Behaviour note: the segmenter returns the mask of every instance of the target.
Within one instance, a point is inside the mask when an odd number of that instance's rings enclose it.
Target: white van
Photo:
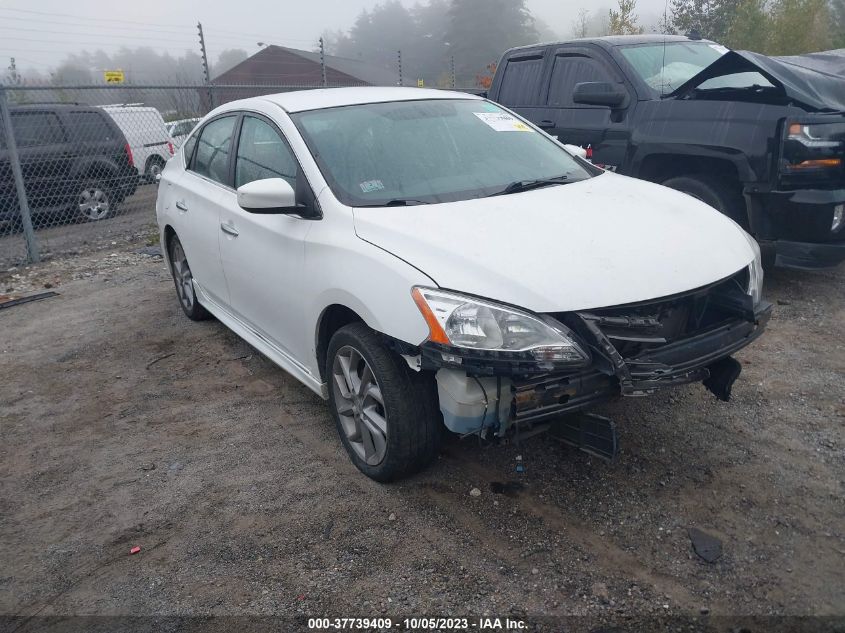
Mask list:
[[[174,141],[167,129],[161,114],[156,108],[137,104],[103,105],[104,110],[111,116],[123,132],[130,146],[135,164],[145,180],[153,182],[168,160],[173,156],[175,149]]]

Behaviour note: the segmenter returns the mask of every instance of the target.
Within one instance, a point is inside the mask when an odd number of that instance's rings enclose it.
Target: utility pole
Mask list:
[[[199,21],[197,25],[200,48],[203,67],[204,81],[207,85],[210,81],[210,75],[207,55],[202,25]]]
[[[450,58],[450,70],[451,88],[454,89],[456,88],[456,79],[455,70],[454,57],[453,54]]]
[[[326,73],[325,56],[324,39],[322,36],[319,38],[320,56],[321,74],[322,84],[323,88],[327,86],[327,77]]]
[[[399,86],[403,86],[403,80],[402,61],[402,57],[401,50],[397,51],[398,55],[397,57],[398,61]]]
[[[203,68],[204,82],[206,85],[210,85],[210,74],[206,49],[202,25],[200,21],[197,25],[200,48]],[[210,109],[215,108],[213,91],[209,87],[209,93]]]

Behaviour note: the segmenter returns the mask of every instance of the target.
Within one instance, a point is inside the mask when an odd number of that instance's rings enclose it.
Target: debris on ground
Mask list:
[[[28,303],[45,299],[56,296],[59,296],[58,293],[50,291],[22,297],[12,296],[0,296],[0,309],[8,308]]]
[[[722,543],[720,539],[694,527],[688,529],[688,535],[692,543],[694,550],[699,557],[709,563],[713,563],[721,557],[722,553]]]
[[[141,547],[139,546],[135,546],[131,548],[129,553],[132,555],[139,553],[141,551]]]
[[[472,488],[469,494],[474,497],[478,497],[482,494],[480,489],[476,488]]]

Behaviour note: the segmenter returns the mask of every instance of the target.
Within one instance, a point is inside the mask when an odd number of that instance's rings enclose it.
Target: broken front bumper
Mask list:
[[[697,382],[706,382],[715,379],[711,384],[721,399],[727,399],[730,394],[730,383],[726,389],[720,389],[721,373],[731,369],[723,361],[736,351],[746,346],[761,335],[771,315],[771,304],[764,303],[757,307],[753,321],[734,321],[686,339],[628,358],[623,357],[604,334],[599,331],[594,334],[612,362],[612,373],[595,369],[579,374],[552,374],[513,380],[513,422],[537,422],[565,413],[576,411],[619,395],[630,396],[643,396],[652,394],[661,389]]]
[[[730,355],[761,336],[771,314],[771,305],[765,302],[753,305],[750,297],[740,290],[748,280],[739,274],[716,284],[677,296],[634,305],[583,312],[546,315],[566,324],[589,351],[592,360],[586,368],[555,367],[518,354],[462,349],[426,342],[419,349],[420,369],[436,371],[441,408],[446,426],[456,433],[475,433],[487,428],[501,435],[515,423],[538,422],[582,409],[617,396],[645,396],[664,388],[701,381],[721,400],[729,399],[731,386],[739,374],[740,366]]]

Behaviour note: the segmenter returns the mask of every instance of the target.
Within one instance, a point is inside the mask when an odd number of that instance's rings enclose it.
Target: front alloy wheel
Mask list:
[[[421,469],[436,457],[443,428],[437,398],[436,384],[432,373],[413,371],[402,358],[385,346],[383,337],[360,321],[340,328],[329,340],[325,366],[330,406],[342,443],[356,467],[370,478],[384,482],[397,479]]]
[[[338,350],[335,356],[332,372],[335,405],[341,426],[351,447],[359,457],[369,465],[376,466],[382,462],[385,456],[387,445],[388,424],[381,390],[371,368],[359,351],[347,345]]]

